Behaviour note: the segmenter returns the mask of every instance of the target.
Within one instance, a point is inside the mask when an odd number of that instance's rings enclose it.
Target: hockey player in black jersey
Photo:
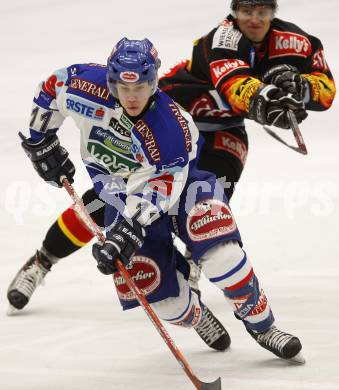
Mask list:
[[[234,190],[234,185],[238,182],[245,164],[248,150],[248,138],[244,123],[245,118],[252,119],[264,125],[272,125],[283,128],[290,128],[286,110],[292,107],[299,123],[306,118],[308,110],[321,111],[328,109],[331,105],[335,95],[335,86],[331,72],[325,59],[322,43],[319,39],[303,31],[300,27],[275,17],[277,6],[277,0],[233,0],[231,4],[231,13],[214,29],[199,39],[195,41],[191,59],[182,62],[160,79],[160,87],[192,115],[197,126],[205,139],[199,159],[199,168],[211,171],[219,178],[226,177],[225,193],[230,200]],[[288,96],[281,95],[282,91],[290,92]]]
[[[276,0],[231,0],[231,13],[217,26],[194,43],[191,59],[181,62],[161,78],[159,86],[191,114],[205,141],[200,154],[198,168],[213,172],[223,183],[225,194],[230,200],[244,168],[248,152],[248,139],[244,119],[251,119],[263,125],[271,125],[286,129],[290,127],[287,111],[292,109],[299,123],[307,118],[307,110],[318,111],[325,111],[331,106],[336,90],[332,75],[325,58],[322,44],[319,39],[305,32],[295,24],[276,18],[278,5]],[[194,285],[199,278],[200,271],[190,259],[189,250],[186,255],[191,267],[191,280]]]

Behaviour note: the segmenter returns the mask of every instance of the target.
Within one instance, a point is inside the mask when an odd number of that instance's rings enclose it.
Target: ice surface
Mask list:
[[[104,62],[113,44],[123,36],[139,38],[149,37],[157,45],[163,64],[163,71],[181,59],[189,57],[193,40],[211,29],[228,11],[224,0],[207,2],[192,0],[117,2],[119,1],[11,0],[0,4],[1,74],[0,156],[1,174],[0,351],[0,390],[150,390],[154,389],[181,390],[193,388],[183,372],[140,308],[123,314],[117,301],[111,279],[98,273],[88,247],[60,263],[46,279],[47,285],[38,289],[26,310],[12,317],[6,317],[6,288],[18,269],[41,243],[47,229],[61,211],[70,203],[66,192],[51,188],[40,180],[20,148],[17,132],[26,129],[34,90],[37,83],[59,67],[81,62]],[[193,331],[166,326],[201,381],[210,381],[222,376],[223,389],[235,390],[334,390],[339,389],[339,303],[339,163],[338,106],[337,101],[329,112],[312,114],[301,127],[310,154],[306,157],[299,155],[274,141],[255,124],[247,123],[251,149],[246,168],[232,204],[248,253],[269,296],[279,327],[298,335],[303,343],[306,366],[291,366],[257,346],[234,316],[218,291],[204,279],[202,285],[204,300],[225,324],[232,337],[232,347],[226,354],[209,351]],[[293,21],[320,38],[324,45],[328,61],[337,80],[339,75],[339,61],[337,48],[339,3],[335,0],[320,3],[314,0],[280,1],[280,17]],[[80,162],[78,148],[78,131],[70,121],[66,121],[60,135],[62,142],[69,150],[78,167],[75,186],[80,193],[91,184]]]

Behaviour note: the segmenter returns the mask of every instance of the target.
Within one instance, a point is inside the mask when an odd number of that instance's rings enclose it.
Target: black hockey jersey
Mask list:
[[[306,33],[294,24],[275,18],[272,21],[270,29],[260,49],[255,48],[252,42],[243,35],[237,27],[236,21],[230,14],[220,25],[194,43],[193,51],[191,60],[184,61],[172,69],[160,79],[160,87],[190,113],[198,124],[202,122],[221,124],[225,127],[233,127],[241,124],[249,111],[250,99],[261,84],[260,78],[267,70],[276,65],[286,63],[297,67],[302,75],[308,80],[310,88],[310,99],[306,105],[306,109],[320,111],[328,109],[331,105],[335,95],[335,86],[333,78],[324,56],[323,46],[319,39]]]

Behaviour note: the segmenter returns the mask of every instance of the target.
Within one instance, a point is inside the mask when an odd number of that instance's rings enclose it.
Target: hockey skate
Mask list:
[[[302,346],[300,341],[297,337],[290,334],[284,332],[276,328],[276,326],[271,326],[267,331],[260,333],[256,333],[248,329],[247,329],[251,336],[256,340],[259,345],[268,350],[280,358],[288,360],[295,363],[304,364],[305,360],[301,352]]]
[[[30,258],[18,272],[9,286],[7,293],[7,297],[10,304],[7,313],[9,315],[13,314],[17,310],[23,309],[27,304],[38,285],[44,284],[44,279],[46,275],[50,270],[52,263],[38,250],[35,255]]]
[[[201,303],[202,311],[203,309],[202,317],[198,325],[194,327],[195,330],[204,342],[211,348],[219,351],[223,351],[227,349],[230,345],[231,341],[230,337],[228,333],[224,327],[208,308],[208,307]]]

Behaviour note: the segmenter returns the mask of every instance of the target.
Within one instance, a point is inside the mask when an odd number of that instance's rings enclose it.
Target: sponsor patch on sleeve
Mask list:
[[[57,76],[54,74],[51,76],[43,83],[42,88],[43,92],[44,92],[54,98],[56,97],[56,86],[57,86],[61,87],[63,84],[63,82],[58,80]]]

